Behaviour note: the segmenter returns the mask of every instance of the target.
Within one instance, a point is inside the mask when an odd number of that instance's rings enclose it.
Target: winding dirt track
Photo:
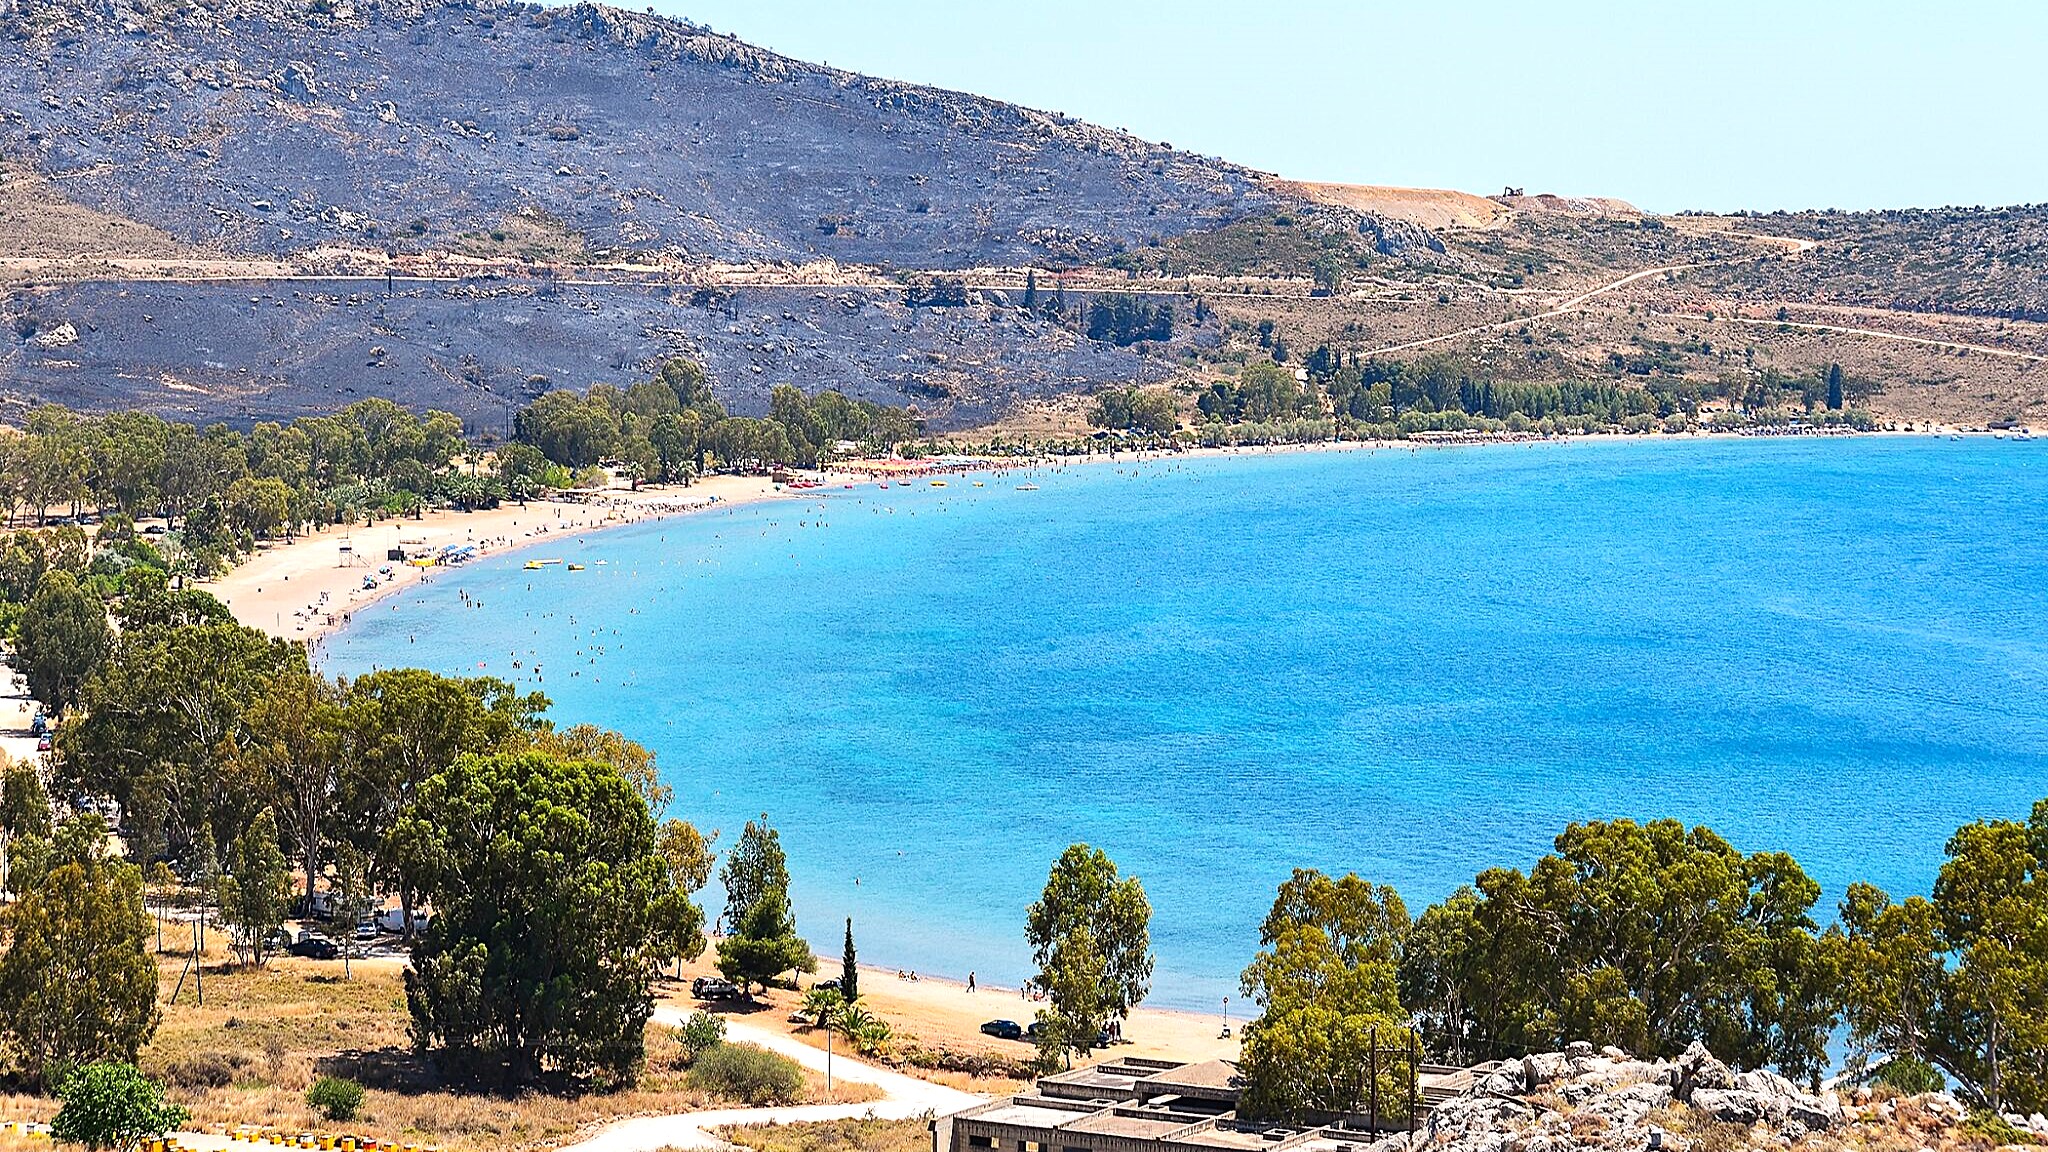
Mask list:
[[[1957,351],[1963,351],[2039,363],[2048,363],[2048,356],[1978,344],[1914,336],[1867,328],[1733,316],[1715,316],[1714,322],[1725,322],[1765,328],[1785,328],[1873,338]],[[1661,317],[1705,322],[1709,318],[1702,314],[1678,312],[1656,312]]]
[[[1546,311],[1523,317],[1473,326],[1426,338],[1375,348],[1363,354],[1369,358],[1415,349],[1486,332],[1509,328],[1574,312],[1594,298],[1645,279],[1719,262],[1695,262],[1654,267],[1637,271],[1578,295]]]
[[[723,1109],[616,1120],[580,1142],[565,1147],[561,1152],[653,1152],[665,1148],[716,1150],[730,1147],[714,1131],[726,1126],[795,1123],[858,1118],[903,1119],[949,1114],[985,1102],[984,1098],[842,1056],[830,1062],[834,1080],[870,1084],[882,1091],[880,1099],[856,1104],[828,1104],[756,1109]],[[787,1035],[728,1020],[727,1040],[757,1044],[822,1074],[826,1067],[827,1054]],[[657,1023],[680,1027],[685,1013],[668,1006],[657,1007],[654,1018]]]

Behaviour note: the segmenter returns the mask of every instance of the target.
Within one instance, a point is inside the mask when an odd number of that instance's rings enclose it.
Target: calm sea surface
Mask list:
[[[830,955],[850,914],[865,961],[1005,984],[1026,973],[1021,921],[1057,851],[1077,839],[1102,846],[1150,892],[1159,960],[1153,1003],[1210,1009],[1231,994],[1275,885],[1301,865],[1395,883],[1417,911],[1489,865],[1527,866],[1572,819],[1670,816],[1711,825],[1744,849],[1788,849],[1826,888],[1821,917],[1850,880],[1925,892],[1954,826],[1982,816],[2023,816],[2048,782],[2048,444],[1862,437],[1857,440],[1558,444],[1098,465],[986,480],[854,491],[617,529],[480,562],[364,612],[324,652],[330,671],[402,665],[541,681],[558,721],[610,725],[655,748],[680,814],[733,837],[746,818],[769,812],[790,854],[799,927]],[[561,557],[588,570],[522,570],[528,557]]]

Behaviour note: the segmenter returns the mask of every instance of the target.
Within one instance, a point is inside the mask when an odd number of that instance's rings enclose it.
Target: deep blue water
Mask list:
[[[861,489],[620,529],[483,561],[367,611],[326,650],[333,671],[416,663],[446,672],[543,673],[557,720],[611,725],[656,749],[680,814],[733,836],[746,818],[768,811],[790,853],[799,926],[830,955],[850,914],[866,961],[1004,983],[1026,972],[1021,922],[1053,856],[1073,840],[1096,843],[1143,880],[1154,904],[1155,1003],[1207,1008],[1232,991],[1275,885],[1302,865],[1395,883],[1416,911],[1489,865],[1527,866],[1571,819],[1670,816],[1711,825],[1744,849],[1788,849],[1826,888],[1821,917],[1850,880],[1927,891],[1953,828],[1979,816],[2022,816],[2048,785],[2048,448],[2030,442],[1864,439],[1555,444],[1095,465],[972,486]],[[521,570],[534,554],[588,563],[586,572]]]

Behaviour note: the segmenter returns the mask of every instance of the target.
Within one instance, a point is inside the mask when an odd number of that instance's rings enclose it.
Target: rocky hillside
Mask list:
[[[1498,1064],[1466,1092],[1439,1105],[1416,1136],[1391,1136],[1372,1147],[1382,1152],[1430,1149],[1442,1152],[1646,1152],[1734,1152],[1739,1149],[1810,1149],[1821,1152],[1858,1148],[1879,1152],[1991,1149],[2005,1140],[2048,1141],[2048,1118],[2009,1116],[1995,1129],[1978,1121],[1950,1095],[1873,1094],[1870,1090],[1810,1092],[1773,1072],[1734,1072],[1697,1045],[1676,1060],[1644,1062],[1612,1048],[1597,1052],[1581,1043],[1567,1052],[1542,1054]]]
[[[1759,213],[1743,221],[1756,230],[1818,242],[1814,258],[1725,278],[1729,289],[1755,299],[1797,297],[1815,302],[1929,313],[1945,313],[2048,323],[2048,203],[1997,208],[1950,208],[1862,212]]]
[[[151,225],[185,241],[273,255],[338,244],[416,251],[502,231],[513,218],[548,220],[595,252],[666,253],[701,260],[841,261],[923,268],[1026,262],[1087,262],[1129,245],[1226,223],[1271,203],[1249,171],[1047,112],[800,63],[689,24],[588,4],[546,7],[490,0],[13,0],[0,4],[0,154],[43,172],[75,203]]]
[[[1049,112],[806,64],[691,24],[589,4],[538,6],[499,0],[0,0],[0,419],[42,400],[239,423],[318,412],[370,395],[457,412],[473,433],[502,431],[508,412],[546,389],[630,380],[673,354],[701,359],[730,409],[760,415],[777,383],[909,405],[942,432],[1015,417],[1027,430],[1074,431],[1090,392],[1114,384],[1169,382],[1191,420],[1198,395],[1255,359],[1429,360],[1415,368],[1509,384],[1654,392],[1660,418],[1732,401],[1769,407],[1784,383],[1840,367],[1879,414],[1914,421],[2048,420],[2048,329],[2042,208],[1661,219],[1603,199],[1459,193],[1292,183]],[[1132,293],[1175,314],[1169,338],[1092,339],[1087,307],[1107,293]],[[1042,293],[1027,309],[1025,266]]]

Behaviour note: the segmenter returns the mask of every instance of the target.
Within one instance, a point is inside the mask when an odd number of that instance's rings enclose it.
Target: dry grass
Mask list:
[[[1953,1126],[1909,1100],[1903,1100],[1894,1123],[1855,1123],[1829,1132],[1811,1134],[1789,1146],[1792,1152],[1994,1152],[1994,1142],[1964,1127]],[[1714,1120],[1681,1104],[1652,1112],[1649,1121],[1678,1135],[1690,1152],[1782,1152],[1788,1147],[1764,1126],[1754,1127]]]
[[[0,166],[0,252],[10,256],[61,259],[100,257],[174,257],[200,254],[162,231],[132,220],[97,212],[71,202],[45,179],[24,167]]]
[[[931,1135],[925,1120],[893,1120],[855,1119],[815,1123],[730,1127],[719,1130],[719,1135],[733,1144],[760,1152],[923,1152],[930,1147]]]
[[[610,1093],[499,1095],[446,1087],[410,1052],[402,977],[396,964],[357,962],[351,980],[342,981],[339,963],[278,959],[262,970],[232,971],[215,959],[205,971],[206,1004],[199,1006],[189,981],[175,1005],[165,1005],[163,1024],[140,1058],[144,1069],[171,1080],[173,1097],[193,1110],[195,1128],[216,1129],[241,1125],[337,1132],[338,1126],[321,1121],[303,1100],[306,1088],[321,1074],[351,1076],[367,1087],[362,1114],[345,1128],[368,1137],[454,1149],[499,1150],[551,1146],[580,1130],[630,1116],[671,1113],[724,1105],[685,1085],[681,1050],[669,1028],[650,1027],[645,1071],[635,1088]],[[53,1110],[46,1100],[0,1101],[9,1117],[46,1116]],[[875,1097],[873,1086],[839,1084],[833,1098],[858,1103]],[[823,1081],[807,1076],[802,1103],[824,1102]],[[168,956],[162,971],[166,998],[177,978],[182,960]]]

